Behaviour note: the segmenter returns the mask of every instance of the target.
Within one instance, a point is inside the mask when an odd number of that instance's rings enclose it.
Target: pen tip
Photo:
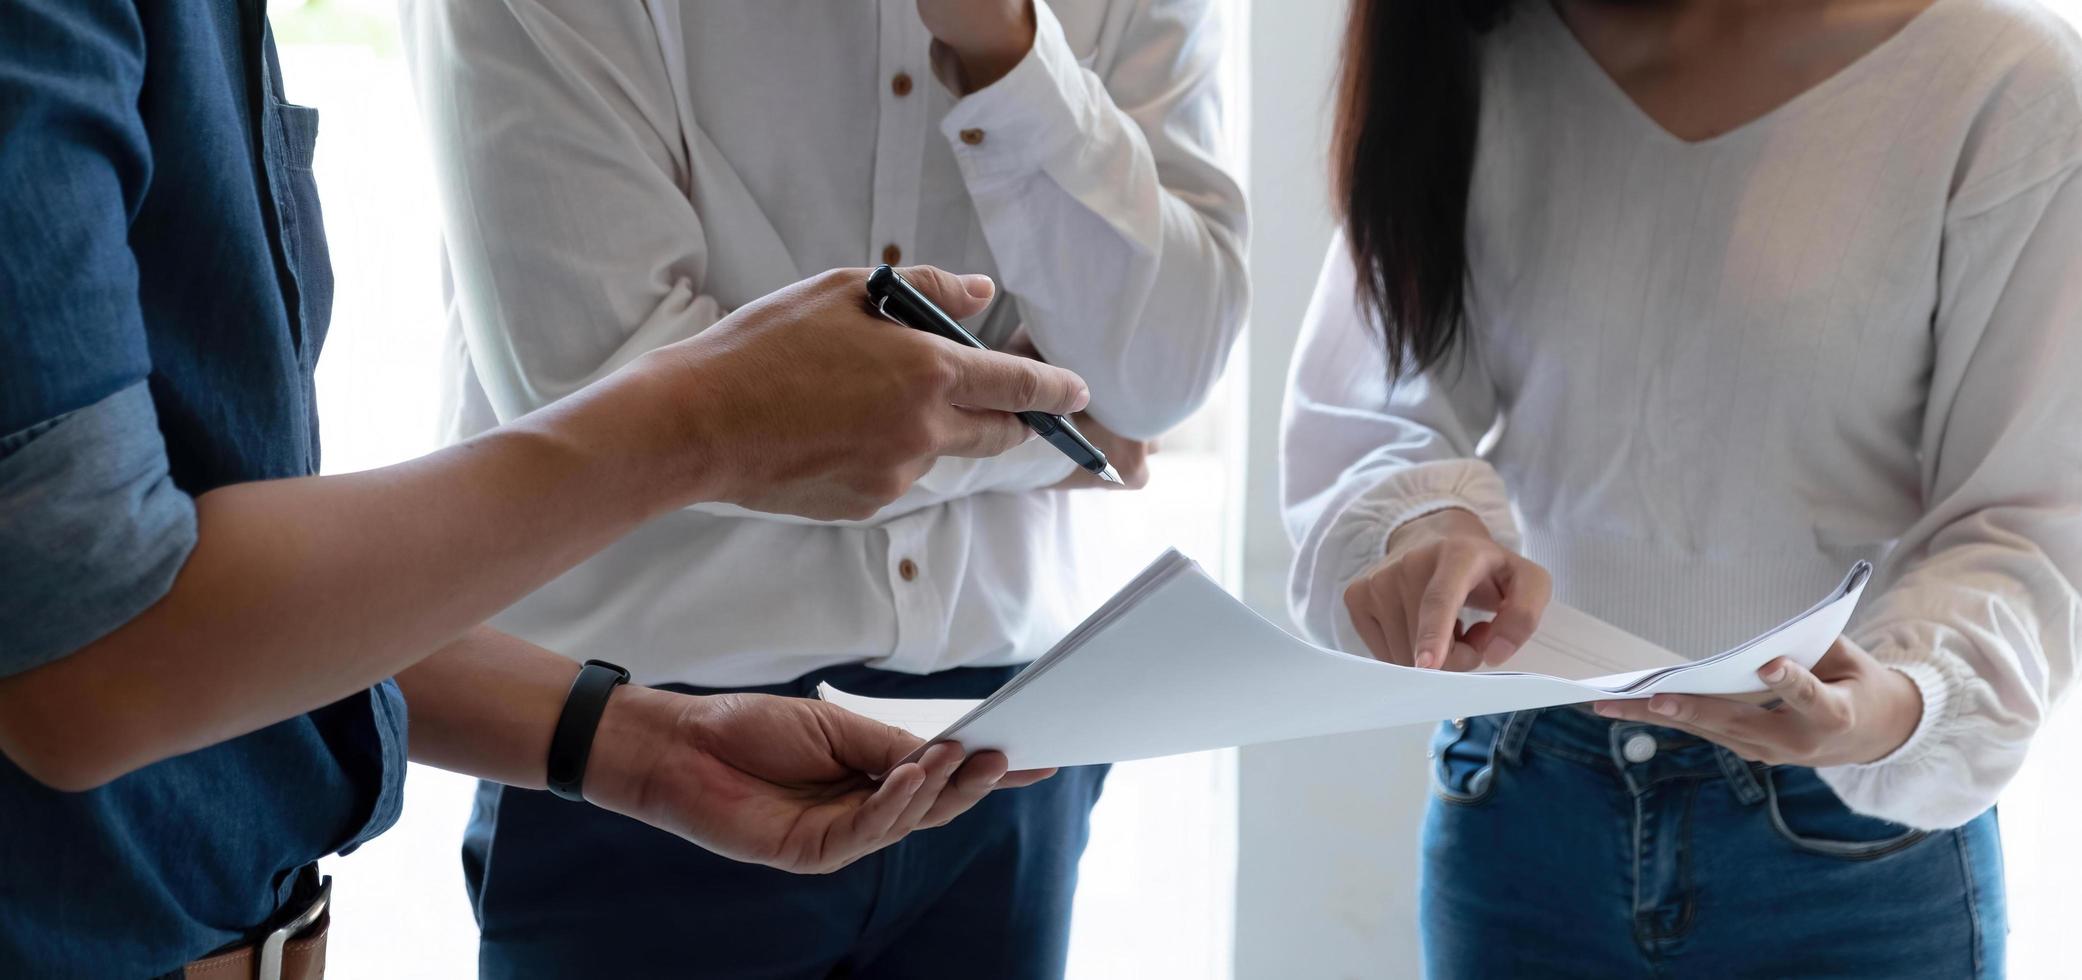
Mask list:
[[[1104,469],[1097,474],[1103,480],[1118,485],[1125,485],[1123,481],[1114,467],[1109,464],[1104,467]]]

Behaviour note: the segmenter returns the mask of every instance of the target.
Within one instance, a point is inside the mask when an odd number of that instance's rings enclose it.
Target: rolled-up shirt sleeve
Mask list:
[[[80,0],[0,7],[0,166],[0,312],[0,676],[12,676],[60,658],[125,624],[164,595],[196,540],[193,502],[169,480],[166,453],[147,386],[151,365],[138,298],[136,265],[128,243],[129,223],[150,182],[152,156],[137,106],[144,74],[144,41],[134,5],[113,0]]]
[[[1149,0],[1131,5],[1116,50],[1083,63],[1047,2],[1035,3],[1036,35],[1027,56],[995,83],[961,98],[940,123],[943,135],[954,152],[1005,289],[1015,299],[1034,344],[1047,360],[1083,375],[1092,390],[1091,415],[1129,438],[1154,438],[1186,418],[1206,400],[1242,327],[1249,292],[1244,260],[1249,219],[1242,188],[1223,149],[1220,5],[1201,0]],[[936,44],[936,72],[945,83],[954,74],[951,51]]]
[[[143,612],[167,592],[197,540],[193,499],[173,485],[152,402],[142,381],[81,409],[0,440],[0,512],[9,516],[0,527],[0,676],[10,676],[56,660],[90,643]]]

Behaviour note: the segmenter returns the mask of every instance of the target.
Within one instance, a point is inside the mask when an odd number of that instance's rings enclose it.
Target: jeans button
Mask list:
[[[1622,746],[1622,755],[1630,763],[1644,763],[1652,759],[1657,751],[1657,743],[1653,736],[1644,732],[1637,732],[1626,739]]]
[[[1452,718],[1450,723],[1456,731],[1464,731],[1467,724],[1466,718]]]

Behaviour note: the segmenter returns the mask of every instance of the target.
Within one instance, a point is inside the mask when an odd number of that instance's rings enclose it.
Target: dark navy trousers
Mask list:
[[[1091,807],[1099,796],[1107,768],[1084,766],[1027,788],[997,791],[945,827],[923,831],[831,875],[803,876],[724,859],[667,833],[603,810],[493,783],[482,784],[464,846],[466,880],[480,926],[480,975],[485,978],[660,977],[795,978],[1058,978],[1065,969],[1071,904]],[[852,693],[884,697],[982,698],[1015,674],[1018,668],[965,668],[922,677],[846,666],[814,673],[789,683],[747,690],[759,693],[808,697],[823,680]]]

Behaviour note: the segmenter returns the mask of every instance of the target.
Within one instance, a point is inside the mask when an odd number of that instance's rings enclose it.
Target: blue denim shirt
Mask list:
[[[283,101],[261,0],[0,0],[0,677],[21,673],[66,656],[131,619],[166,593],[196,540],[193,497],[224,484],[309,474],[318,462],[312,371],[331,311],[330,270],[310,167],[317,113]],[[85,794],[52,791],[0,757],[0,976],[155,977],[226,944],[248,941],[278,910],[298,868],[325,854],[354,847],[395,821],[404,766],[405,710],[396,686],[391,683],[203,751],[160,762]]]

